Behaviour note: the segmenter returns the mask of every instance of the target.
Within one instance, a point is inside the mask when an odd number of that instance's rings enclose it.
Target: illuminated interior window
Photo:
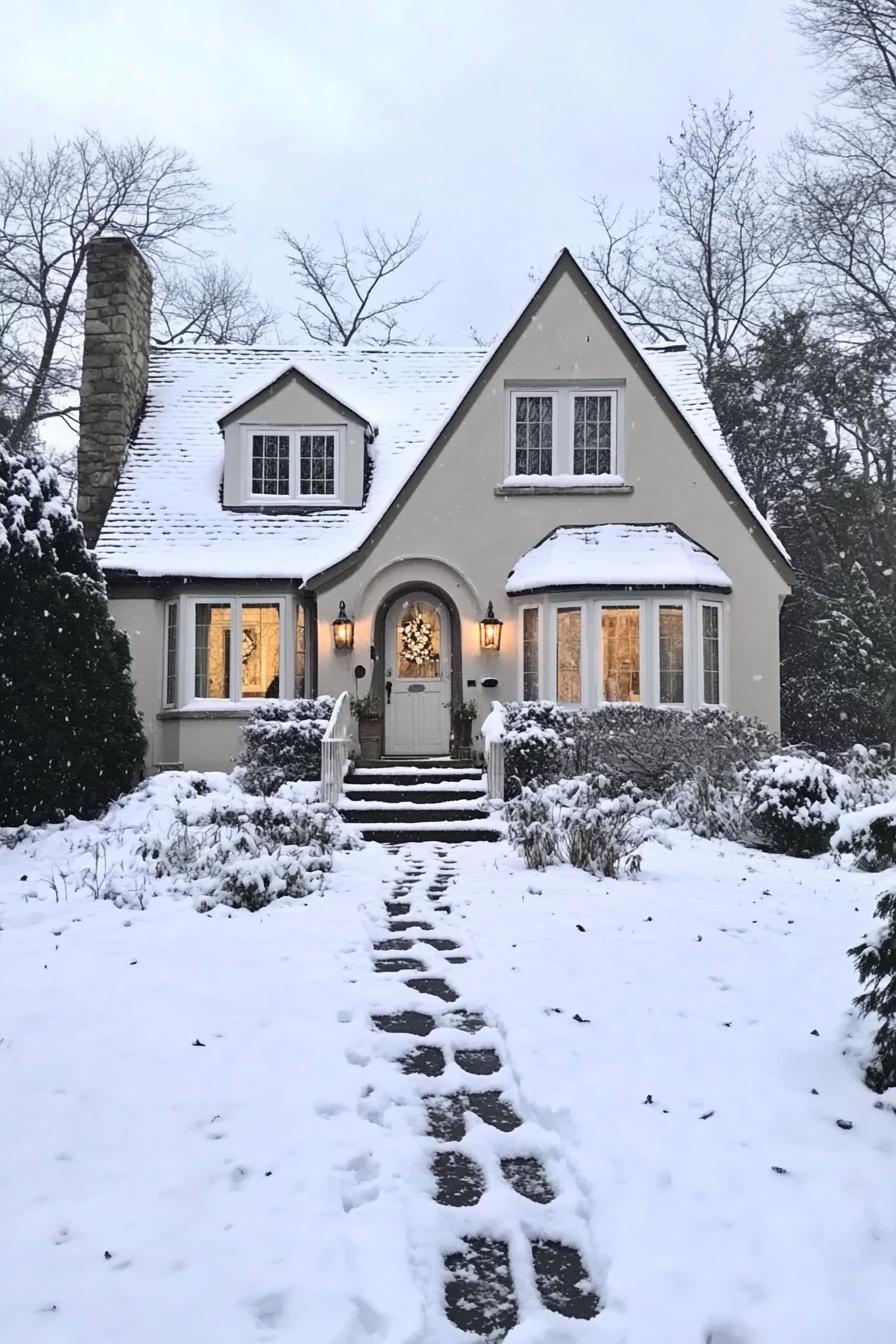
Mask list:
[[[582,616],[580,607],[557,609],[556,644],[556,673],[557,691],[556,698],[558,703],[577,704],[582,700],[581,636],[582,630]]]
[[[295,611],[295,651],[294,674],[294,694],[296,698],[302,698],[305,693],[306,640],[305,619],[305,610],[301,602],[297,601]]]
[[[614,702],[640,702],[640,615],[638,607],[603,607],[602,612],[602,653],[603,672],[602,683],[604,700]]]
[[[684,655],[684,614],[682,606],[660,605],[659,610],[659,699],[661,704],[683,704],[685,699]]]
[[[195,695],[199,698],[230,698],[231,608],[229,604],[197,603],[195,610]]]
[[[280,694],[280,609],[277,603],[253,605],[243,604],[241,612],[241,694],[243,698],[277,698]]]
[[[523,701],[539,700],[539,612],[537,608],[531,607],[523,609],[522,644],[523,674]]]

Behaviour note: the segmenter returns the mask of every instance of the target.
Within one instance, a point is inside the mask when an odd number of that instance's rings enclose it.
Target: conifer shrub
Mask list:
[[[814,757],[777,754],[757,763],[747,773],[745,779],[746,804],[750,823],[760,842],[773,851],[797,857],[807,857],[825,852],[837,827],[842,812],[848,809],[854,800],[853,788],[847,776]]]
[[[867,1085],[878,1093],[896,1086],[896,889],[881,894],[874,914],[885,923],[876,939],[863,942],[849,950],[854,959],[861,984],[867,988],[854,1001],[862,1016],[876,1015],[880,1021],[874,1036],[874,1056],[866,1071],[865,1078]]]
[[[896,800],[843,815],[831,841],[831,847],[836,853],[852,855],[855,867],[862,871],[879,872],[896,865]]]
[[[135,703],[127,638],[115,626],[109,613],[104,580],[72,509],[60,491],[57,474],[31,450],[13,452],[0,441],[0,762],[0,827],[42,823],[69,815],[92,819],[141,776],[145,744]]]
[[[266,702],[254,709],[247,722],[243,734],[243,748],[238,761],[240,784],[250,793],[270,795],[286,783],[319,780],[321,768],[321,742],[335,704],[331,696]]]

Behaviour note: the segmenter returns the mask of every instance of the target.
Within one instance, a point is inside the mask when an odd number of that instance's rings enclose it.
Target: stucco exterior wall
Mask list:
[[[223,498],[226,506],[235,506],[245,502],[244,479],[244,459],[247,430],[270,426],[282,428],[301,427],[338,427],[343,433],[342,460],[335,504],[353,507],[360,506],[363,498],[364,468],[364,427],[359,420],[342,415],[326,400],[316,395],[296,380],[286,382],[258,403],[251,403],[238,419],[227,425],[224,431],[225,464]],[[315,497],[315,507],[325,507],[328,501],[325,497]]]
[[[734,491],[718,484],[702,450],[693,451],[662,398],[647,383],[609,318],[596,312],[569,274],[562,274],[442,450],[433,457],[410,498],[391,518],[360,565],[323,585],[318,593],[320,687],[333,693],[350,685],[350,666],[356,661],[368,664],[372,607],[390,587],[428,573],[451,576],[463,622],[464,680],[495,674],[500,681],[496,691],[464,689],[486,709],[491,697],[514,698],[519,694],[514,603],[505,596],[503,583],[517,559],[555,527],[563,524],[671,522],[718,557],[732,581],[729,627],[730,706],[779,728],[778,613],[788,585],[757,536],[758,528],[733,505]],[[496,494],[509,470],[508,386],[540,382],[571,385],[598,379],[620,384],[620,452],[628,493]],[[479,654],[477,621],[490,598],[506,623],[500,656]],[[329,626],[342,599],[357,621],[355,658],[334,654]]]

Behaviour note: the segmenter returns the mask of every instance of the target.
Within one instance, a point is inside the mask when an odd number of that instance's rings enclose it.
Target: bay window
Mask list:
[[[703,594],[691,591],[646,591],[638,593],[583,593],[571,602],[561,593],[530,597],[518,610],[519,692],[524,701],[547,696],[562,705],[638,704],[674,708],[721,705],[725,699],[724,603],[704,600]],[[553,632],[546,649],[541,644],[541,630]]]
[[[168,708],[225,708],[264,699],[305,694],[305,612],[301,599],[285,596],[246,597],[183,597],[165,604],[163,680],[163,707]]]
[[[603,606],[601,611],[602,697],[603,701],[636,703],[640,702],[640,608],[636,606]]]
[[[562,704],[578,704],[582,702],[582,611],[580,607],[561,607],[556,612],[556,700]]]
[[[658,612],[659,704],[681,705],[685,704],[685,654],[684,631],[684,609],[682,605],[659,604]]]
[[[718,604],[703,603],[701,609],[702,679],[702,694],[703,702],[708,705],[716,705],[720,703],[721,664],[720,651],[720,608]]]
[[[537,701],[540,696],[540,609],[536,607],[525,607],[522,612],[522,637],[521,641],[522,659],[522,698],[526,701]]]

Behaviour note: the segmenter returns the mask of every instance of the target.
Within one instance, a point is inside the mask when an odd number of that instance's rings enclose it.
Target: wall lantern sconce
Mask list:
[[[486,614],[479,622],[480,630],[480,646],[483,651],[498,652],[501,646],[501,637],[503,622],[494,615],[493,603],[489,601]]]
[[[347,616],[344,602],[340,600],[337,618],[332,622],[334,646],[336,650],[346,651],[352,649],[354,636],[354,621]]]

